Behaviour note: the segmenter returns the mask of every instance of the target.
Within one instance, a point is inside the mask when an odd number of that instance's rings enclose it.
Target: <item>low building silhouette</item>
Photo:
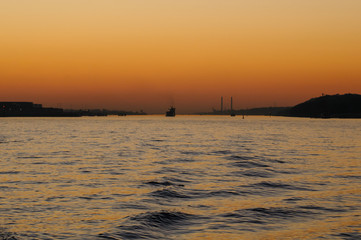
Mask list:
[[[40,104],[35,104],[32,102],[0,102],[0,117],[71,117],[80,116],[80,115],[76,113],[64,112],[64,110],[60,108],[45,108]]]

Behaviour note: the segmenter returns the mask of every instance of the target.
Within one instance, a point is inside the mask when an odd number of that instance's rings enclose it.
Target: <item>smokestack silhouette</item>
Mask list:
[[[231,97],[231,111],[233,111],[233,97]]]
[[[223,95],[221,98],[221,112],[223,112]]]

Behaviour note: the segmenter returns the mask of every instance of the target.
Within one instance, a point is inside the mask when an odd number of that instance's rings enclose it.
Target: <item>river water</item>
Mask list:
[[[256,117],[200,116],[178,116],[174,118],[159,116],[129,116],[125,117],[39,118],[1,118],[0,124],[0,238],[25,239],[233,239],[361,239],[361,120],[284,118],[280,117]]]

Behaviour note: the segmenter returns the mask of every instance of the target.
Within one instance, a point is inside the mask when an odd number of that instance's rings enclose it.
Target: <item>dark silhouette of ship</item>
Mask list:
[[[175,111],[176,110],[172,105],[166,113],[166,117],[175,117],[176,114]]]

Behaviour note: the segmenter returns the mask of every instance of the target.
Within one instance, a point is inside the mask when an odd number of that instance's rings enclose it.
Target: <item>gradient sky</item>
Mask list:
[[[100,108],[134,110],[143,110],[150,113],[164,112],[170,104],[175,104],[180,113],[203,111],[210,111],[212,107],[219,108],[220,96],[224,96],[226,105],[233,95],[235,109],[265,106],[290,106],[321,94],[350,93],[361,93],[361,0],[353,0],[155,0],[0,0],[0,101],[31,101],[54,107],[75,108]]]

